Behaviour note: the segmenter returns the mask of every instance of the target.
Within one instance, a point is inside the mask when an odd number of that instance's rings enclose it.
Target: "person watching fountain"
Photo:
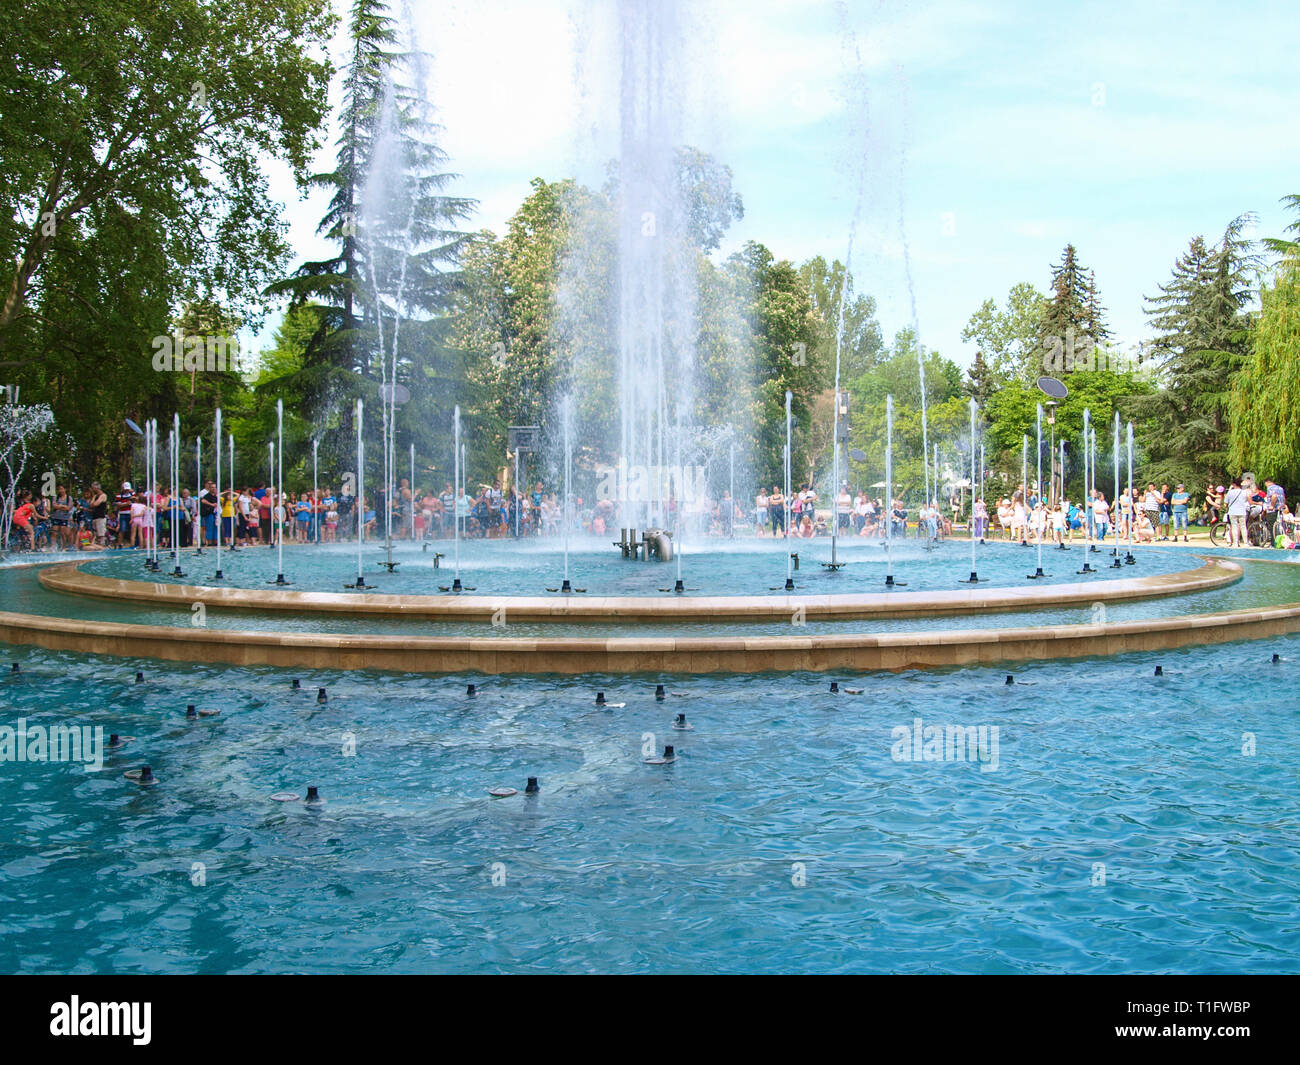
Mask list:
[[[783,536],[785,532],[785,498],[778,486],[774,486],[768,498],[768,510],[771,522],[773,536]]]
[[[1188,535],[1188,512],[1190,501],[1190,494],[1180,482],[1170,496],[1173,541],[1177,542],[1178,534],[1181,527],[1184,542],[1189,542]]]

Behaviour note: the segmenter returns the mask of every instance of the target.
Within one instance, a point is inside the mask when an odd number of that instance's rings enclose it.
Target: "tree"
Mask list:
[[[987,405],[988,400],[997,389],[997,384],[982,351],[977,350],[976,354],[968,373],[968,379],[965,385],[966,394],[975,399],[977,403],[981,408]]]
[[[1137,405],[1141,438],[1149,465],[1145,476],[1162,481],[1192,483],[1208,476],[1220,482],[1227,477],[1232,381],[1245,362],[1251,347],[1251,321],[1248,307],[1253,300],[1252,279],[1259,264],[1250,242],[1241,235],[1253,216],[1245,215],[1231,221],[1218,245],[1208,246],[1202,237],[1195,237],[1174,265],[1172,279],[1159,287],[1159,295],[1147,298],[1147,314],[1157,334],[1151,345],[1161,388]]]
[[[870,295],[855,293],[853,279],[838,260],[828,265],[824,257],[816,256],[799,266],[799,274],[809,291],[820,324],[818,344],[808,354],[828,384],[833,385],[836,344],[840,345],[842,379],[859,374],[870,368],[881,356],[884,346],[880,327],[875,318],[876,302]],[[841,302],[843,307],[841,326]]]
[[[1261,482],[1266,475],[1292,487],[1300,483],[1300,353],[1300,267],[1283,262],[1272,283],[1261,290],[1261,310],[1251,355],[1233,382],[1231,393],[1231,430],[1229,461],[1234,470],[1251,469]]]
[[[1095,270],[1090,270],[1087,294],[1085,305],[1086,319],[1085,328],[1087,334],[1097,346],[1103,344],[1110,338],[1112,334],[1105,320],[1105,310],[1101,303],[1096,284]]]
[[[1093,272],[1086,269],[1079,261],[1075,247],[1070,243],[1063,251],[1061,262],[1052,269],[1052,295],[1045,306],[1040,326],[1039,347],[1044,359],[1044,369],[1057,376],[1073,371],[1076,361],[1082,361],[1084,369],[1090,365],[1097,344],[1110,335]]]
[[[1042,374],[1042,353],[1040,346],[1047,297],[1030,283],[1022,282],[1011,287],[1004,308],[1000,310],[994,300],[987,299],[968,321],[961,334],[962,341],[976,343],[979,351],[983,353],[993,380],[999,383],[1015,380],[1029,384]]]
[[[337,441],[330,458],[341,461],[350,449],[352,401],[360,395],[377,408],[379,423],[386,426],[394,410],[380,399],[380,384],[398,383],[412,395],[396,427],[424,456],[447,454],[451,420],[446,382],[460,378],[458,358],[451,348],[449,309],[454,298],[458,260],[469,237],[456,227],[471,213],[474,201],[445,194],[455,175],[446,170],[447,158],[439,146],[424,81],[425,54],[401,50],[400,36],[383,0],[354,0],[349,19],[351,50],[346,76],[335,170],[315,175],[312,182],[335,193],[317,231],[338,244],[338,254],[324,260],[304,263],[293,275],[267,287],[268,295],[289,297],[291,307],[306,309],[318,322],[298,369],[292,376],[263,383],[262,389],[291,390],[324,419],[339,410]]]
[[[77,224],[85,241],[137,226],[149,228],[159,248],[158,278],[167,292],[220,302],[240,317],[261,312],[255,293],[287,256],[280,209],[268,194],[263,160],[276,155],[302,181],[325,114],[329,64],[322,58],[332,21],[327,0],[255,5],[205,0],[167,0],[127,7],[104,0],[69,5],[53,0],[34,0],[6,11],[6,42],[22,62],[5,64],[0,76],[0,171],[7,177],[0,195],[0,252],[9,269],[0,306],[0,356],[9,367],[24,367],[39,357],[23,340],[34,321],[28,301],[41,287],[60,233]]]
[[[1275,254],[1280,255],[1286,265],[1300,265],[1300,240],[1284,238],[1265,238],[1263,242],[1266,248]],[[1282,198],[1281,203],[1300,216],[1300,198],[1300,194],[1292,194]],[[1300,217],[1285,228],[1285,232],[1300,235]]]
[[[923,495],[926,478],[923,461],[933,461],[933,444],[966,438],[963,430],[969,423],[968,399],[963,395],[963,374],[959,367],[936,352],[921,348],[912,329],[900,330],[884,359],[849,382],[852,397],[852,443],[866,454],[866,460],[850,465],[858,484],[872,484],[884,479],[885,462],[887,397],[892,396],[894,408],[893,464],[896,495]],[[926,456],[923,446],[919,361],[923,355],[926,367],[927,428],[932,452]]]

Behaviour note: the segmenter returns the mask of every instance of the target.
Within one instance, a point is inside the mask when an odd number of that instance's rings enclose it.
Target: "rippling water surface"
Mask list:
[[[256,670],[100,659],[18,649],[23,673],[0,678],[0,725],[82,723],[135,737],[97,773],[69,764],[0,763],[0,970],[29,972],[524,971],[1285,972],[1300,966],[1300,802],[1295,753],[1300,744],[1300,637],[1180,652],[1018,667],[1010,687],[1003,669],[893,675],[663,678],[671,695],[657,703],[653,678],[451,678],[312,673]],[[896,761],[894,727],[910,729],[925,724],[997,727],[997,762]],[[277,804],[270,794],[319,785],[326,805]],[[121,775],[147,761],[161,782],[140,790]],[[676,745],[674,765],[645,765],[643,751]],[[223,712],[189,725],[184,704]],[[488,788],[514,786],[521,794],[494,801]],[[527,776],[540,777],[541,794],[524,797]],[[829,679],[865,692],[830,695]],[[597,709],[595,691],[626,707]],[[668,727],[684,711],[693,731]]]

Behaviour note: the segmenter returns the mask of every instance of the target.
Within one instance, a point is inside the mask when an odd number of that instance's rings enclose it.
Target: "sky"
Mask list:
[[[786,260],[848,257],[859,290],[874,296],[885,337],[914,325],[923,343],[967,367],[975,351],[959,334],[985,298],[1004,303],[1009,288],[1024,280],[1047,292],[1051,266],[1070,242],[1095,276],[1117,342],[1132,345],[1147,336],[1142,297],[1155,293],[1193,236],[1216,240],[1235,216],[1255,211],[1258,235],[1279,235],[1292,220],[1277,201],[1300,190],[1300,144],[1292,125],[1300,111],[1300,76],[1294,53],[1300,10],[1293,0],[1079,2],[1047,5],[1016,0],[824,3],[817,0],[694,0],[681,6],[677,88],[683,139],[729,165],[746,214],[729,232],[719,256],[755,239]],[[452,192],[479,200],[470,228],[501,232],[536,178],[575,177],[598,186],[618,143],[618,0],[454,0],[411,6],[420,46],[433,55],[429,88],[456,181]],[[301,199],[284,169],[272,168],[272,191],[285,201],[290,240],[301,261],[329,253],[314,233],[327,201],[321,192]],[[319,162],[327,170],[334,151],[332,134]],[[332,54],[341,63],[346,43],[340,35]]]

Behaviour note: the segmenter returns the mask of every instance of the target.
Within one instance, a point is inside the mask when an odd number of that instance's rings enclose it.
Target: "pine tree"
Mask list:
[[[1089,320],[1088,309],[1088,285],[1084,268],[1079,264],[1076,248],[1072,244],[1065,247],[1060,264],[1052,269],[1052,293],[1045,311],[1042,326],[1044,335],[1065,338],[1069,330],[1078,335],[1086,332]]]
[[[426,353],[444,343],[456,261],[467,237],[454,227],[471,212],[473,201],[444,195],[444,188],[457,176],[444,171],[446,156],[437,146],[422,79],[425,55],[400,50],[400,34],[383,0],[353,0],[349,21],[352,48],[344,80],[335,170],[313,176],[313,185],[334,190],[317,232],[338,244],[338,255],[302,265],[294,275],[269,287],[268,294],[290,296],[292,307],[312,310],[318,323],[294,379],[266,383],[264,390],[288,387],[318,405],[336,405],[345,412],[353,395],[371,394],[382,375],[381,346],[390,359],[393,332],[401,327],[403,351]],[[410,357],[396,369],[399,379],[411,376]],[[377,155],[385,160],[379,178],[371,169]],[[391,138],[381,142],[382,129],[391,130]]]
[[[1095,270],[1090,270],[1086,303],[1086,330],[1088,335],[1096,345],[1103,345],[1112,335],[1111,331],[1106,323],[1105,310],[1101,303],[1096,284]]]
[[[1064,249],[1060,263],[1052,269],[1052,294],[1046,304],[1041,322],[1039,340],[1044,356],[1044,365],[1053,372],[1070,372],[1076,359],[1089,359],[1095,344],[1109,334],[1093,275],[1079,261],[1075,247],[1071,244]],[[1100,330],[1103,336],[1098,336],[1093,330]]]
[[[981,409],[985,407],[989,398],[997,389],[997,384],[984,356],[982,350],[977,350],[976,354],[968,373],[968,379],[964,387],[965,393],[975,399]]]
[[[1209,477],[1222,481],[1228,474],[1229,399],[1233,380],[1250,351],[1250,317],[1245,308],[1252,298],[1250,279],[1259,262],[1250,242],[1241,236],[1252,217],[1245,214],[1229,224],[1220,243],[1211,247],[1198,235],[1175,264],[1171,281],[1160,286],[1160,295],[1147,298],[1147,315],[1158,334],[1150,347],[1163,384],[1159,391],[1138,405],[1139,422],[1152,469],[1144,477],[1190,483]]]

